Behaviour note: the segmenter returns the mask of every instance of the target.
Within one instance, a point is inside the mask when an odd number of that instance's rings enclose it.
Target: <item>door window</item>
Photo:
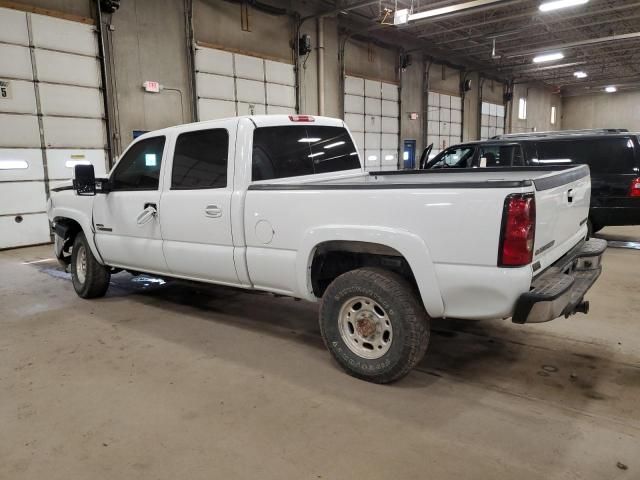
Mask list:
[[[538,158],[532,160],[532,164],[589,164],[592,173],[634,173],[634,144],[630,137],[612,138],[577,139],[539,142],[537,146]]]
[[[229,134],[226,129],[211,129],[184,133],[179,135],[176,141],[172,171],[171,189],[198,189],[225,188],[227,184],[227,177]]]
[[[165,136],[160,137],[155,137],[142,140],[132,145],[122,158],[117,165],[111,178],[111,182],[112,190],[157,190],[159,185],[159,181],[162,157],[165,141]]]
[[[474,147],[454,147],[444,151],[427,164],[427,169],[434,168],[470,168],[472,163],[474,152]]]
[[[252,161],[252,181],[264,180],[357,169],[361,168],[360,162],[357,151],[346,129],[340,127],[318,126],[279,126],[258,128],[254,131]]]
[[[519,166],[523,166],[523,159],[521,150],[519,145],[489,145],[481,147],[479,165],[481,167],[500,167]]]

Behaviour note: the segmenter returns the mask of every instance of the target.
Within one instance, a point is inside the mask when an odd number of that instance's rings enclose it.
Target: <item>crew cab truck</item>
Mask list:
[[[76,165],[74,185],[61,187],[52,193],[47,211],[55,233],[55,253],[62,263],[70,265],[74,290],[83,298],[101,297],[108,290],[111,272],[122,270],[265,291],[321,303],[319,319],[323,340],[339,364],[352,376],[383,384],[404,377],[426,353],[431,317],[449,317],[475,319],[512,318],[515,323],[541,322],[588,309],[583,296],[600,275],[604,241],[586,239],[590,189],[589,167],[478,169],[467,171],[365,172],[350,134],[342,120],[301,115],[240,117],[182,125],[148,133],[134,140],[105,179],[95,179],[92,165]]]

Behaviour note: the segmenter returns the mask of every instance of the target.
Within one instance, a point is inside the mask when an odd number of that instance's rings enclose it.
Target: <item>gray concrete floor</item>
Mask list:
[[[393,386],[378,386],[355,380],[341,372],[322,345],[316,319],[316,306],[287,298],[172,282],[161,287],[133,281],[126,273],[115,276],[107,298],[86,302],[75,295],[68,277],[51,258],[50,245],[0,252],[0,479],[210,479],[215,478],[314,479],[377,478],[412,479],[639,479],[640,471],[640,250],[608,249],[602,277],[590,294],[591,313],[534,326],[516,326],[507,321],[436,321],[429,352],[417,370]],[[612,240],[640,240],[640,227],[611,229],[602,233]]]

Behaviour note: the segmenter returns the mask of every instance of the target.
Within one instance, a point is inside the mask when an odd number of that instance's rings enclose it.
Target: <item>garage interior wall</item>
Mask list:
[[[74,165],[93,163],[97,175],[104,176],[107,168],[106,155],[106,130],[96,29],[91,18],[62,19],[52,16],[0,7],[0,78],[3,88],[0,106],[0,248],[50,242],[48,221],[45,211],[49,191],[72,177]]]
[[[606,93],[587,95],[562,97],[562,129],[615,128],[626,128],[633,132],[640,131],[640,91],[620,91],[614,94]]]
[[[516,133],[539,131],[552,131],[561,129],[562,110],[562,103],[561,96],[552,92],[544,86],[531,84],[515,84],[513,94],[513,100],[511,103],[511,109],[509,113],[512,117],[508,121],[509,124],[507,130]],[[518,119],[519,98],[526,98],[526,119]],[[556,107],[556,119],[555,124],[551,124],[551,113],[552,107]]]

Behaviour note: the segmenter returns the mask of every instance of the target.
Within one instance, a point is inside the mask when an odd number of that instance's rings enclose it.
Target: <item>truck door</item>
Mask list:
[[[220,122],[220,127],[188,131],[177,135],[171,163],[165,171],[164,189],[160,203],[160,220],[163,237],[163,249],[169,270],[173,275],[198,280],[209,280],[225,284],[239,284],[234,262],[234,251],[231,224],[231,201],[233,190],[233,165],[235,137],[235,121]]]
[[[109,183],[111,191],[105,195],[95,196],[93,216],[96,244],[102,256],[109,265],[123,267],[146,272],[166,272],[167,268],[163,255],[158,206],[160,198],[160,174],[166,138],[164,136],[155,136],[138,141],[129,148],[118,163],[110,177]]]

